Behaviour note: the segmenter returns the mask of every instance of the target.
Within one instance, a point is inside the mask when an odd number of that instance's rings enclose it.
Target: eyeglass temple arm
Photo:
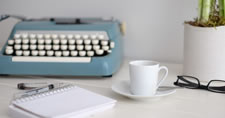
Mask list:
[[[187,80],[182,77],[178,77],[179,79],[189,84],[195,86],[199,84],[197,84]]]

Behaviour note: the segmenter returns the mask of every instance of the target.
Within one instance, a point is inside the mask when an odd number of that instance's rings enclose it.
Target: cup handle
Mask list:
[[[160,79],[157,85],[157,89],[165,79],[167,77],[168,73],[168,68],[166,66],[162,66],[160,67],[158,72],[160,72],[163,68],[165,70],[165,74],[163,76],[161,80]]]

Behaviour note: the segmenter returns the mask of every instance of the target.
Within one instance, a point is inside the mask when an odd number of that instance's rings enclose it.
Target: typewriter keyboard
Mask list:
[[[13,39],[8,40],[5,50],[4,54],[6,55],[13,56],[11,61],[34,62],[91,62],[91,57],[100,56],[104,56],[110,53],[115,46],[114,42],[109,40],[106,32],[102,31],[17,31],[14,35]]]

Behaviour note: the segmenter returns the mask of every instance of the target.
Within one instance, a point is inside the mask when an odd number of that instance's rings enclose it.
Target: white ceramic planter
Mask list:
[[[186,24],[185,23],[184,30],[184,63],[183,74],[186,75],[194,76],[200,79],[200,81],[208,81],[216,79],[223,80],[225,80],[225,27],[223,26],[218,27],[214,28],[207,28],[197,27]]]

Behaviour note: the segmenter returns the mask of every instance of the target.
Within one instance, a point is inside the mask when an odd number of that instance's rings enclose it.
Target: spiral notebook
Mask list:
[[[114,106],[116,102],[116,100],[97,94],[79,87],[73,85],[69,85],[71,86],[62,87],[46,92],[26,97],[20,98],[13,100],[10,106],[9,107],[9,114],[11,117],[18,118],[71,118],[84,117],[93,114],[93,113],[103,111]]]

